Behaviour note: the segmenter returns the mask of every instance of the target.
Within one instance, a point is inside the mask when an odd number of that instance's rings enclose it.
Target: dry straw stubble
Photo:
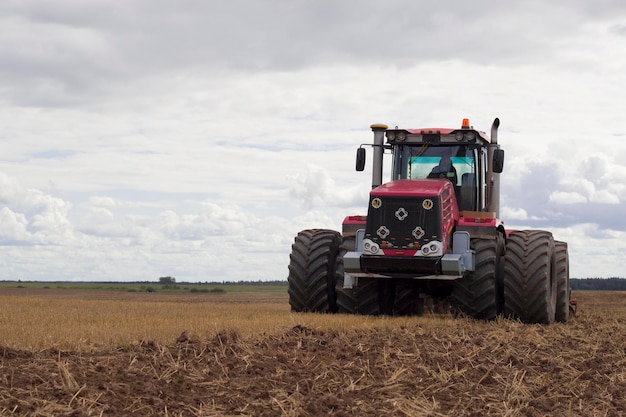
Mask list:
[[[68,313],[91,308],[95,312],[77,326],[75,332],[89,331],[89,319],[104,327],[98,318],[112,307],[126,311],[120,318],[142,325],[120,324],[120,330],[91,331],[91,343],[69,332],[47,338],[56,347],[33,346],[30,334],[21,348],[17,339],[4,349],[0,371],[0,412],[4,414],[67,415],[258,415],[313,416],[318,415],[445,416],[558,416],[618,416],[626,406],[626,313],[624,293],[580,294],[580,316],[566,324],[528,325],[506,320],[487,323],[441,316],[409,318],[379,318],[337,315],[290,314],[285,298],[254,303],[249,299],[185,300],[117,300],[124,305],[108,303],[115,300],[63,299]],[[56,298],[37,297],[29,305],[57,307]],[[168,310],[171,321],[158,314]],[[71,328],[73,321],[58,320]],[[182,329],[189,333],[180,339]]]

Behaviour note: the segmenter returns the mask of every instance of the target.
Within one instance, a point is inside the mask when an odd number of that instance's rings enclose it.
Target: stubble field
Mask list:
[[[626,408],[626,292],[578,292],[579,314],[565,324],[527,325],[512,321],[479,322],[442,315],[400,318],[290,313],[285,291],[174,294],[52,289],[0,288],[0,415],[61,416],[115,416],[120,415],[205,416],[620,416]]]

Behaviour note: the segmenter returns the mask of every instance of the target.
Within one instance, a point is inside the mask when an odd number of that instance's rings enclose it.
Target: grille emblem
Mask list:
[[[419,226],[412,231],[412,234],[415,238],[417,240],[421,239],[424,235],[425,233],[423,229]]]
[[[402,221],[408,216],[408,212],[403,208],[401,207],[395,212],[395,216],[399,219],[398,220]]]
[[[385,239],[390,233],[389,229],[384,226],[381,226],[377,231],[378,236],[382,239]]]

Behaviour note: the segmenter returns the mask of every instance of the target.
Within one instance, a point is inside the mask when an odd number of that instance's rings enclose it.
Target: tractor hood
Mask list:
[[[448,179],[428,179],[410,180],[405,179],[389,182],[371,190],[365,234],[365,239],[381,251],[373,251],[372,255],[381,254],[395,256],[412,256],[425,253],[424,246],[434,244],[438,249],[429,252],[427,256],[443,256],[450,242],[450,235],[459,218],[459,214],[453,185]]]
[[[391,196],[396,197],[405,196],[428,197],[446,194],[450,194],[454,195],[454,188],[451,182],[446,179],[402,179],[389,182],[381,185],[373,189],[369,194],[373,197]]]

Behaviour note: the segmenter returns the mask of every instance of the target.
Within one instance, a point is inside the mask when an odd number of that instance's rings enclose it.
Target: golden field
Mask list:
[[[55,289],[0,288],[0,329],[0,415],[66,416],[134,415],[221,416],[358,416],[620,416],[626,408],[626,292],[576,292],[580,312],[566,324],[528,325],[503,319],[487,323],[441,315],[403,318],[305,314],[290,313],[285,290],[214,293],[150,293]]]

